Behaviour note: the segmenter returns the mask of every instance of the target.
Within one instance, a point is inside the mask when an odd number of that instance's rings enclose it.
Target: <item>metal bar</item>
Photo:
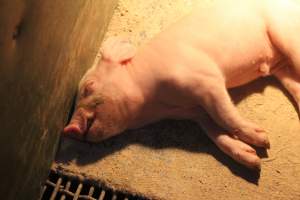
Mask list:
[[[57,182],[53,192],[52,193],[52,194],[50,198],[50,200],[55,200],[55,198],[57,194],[58,190],[59,191],[61,183],[62,183],[62,178],[59,178]]]
[[[71,178],[67,176],[61,175],[61,176],[55,173],[56,172],[51,172],[51,175],[48,181],[47,179],[46,182],[43,188],[42,189],[42,195],[40,200],[54,200],[58,199],[63,200],[69,199],[78,200],[100,200],[109,199],[110,196],[112,200],[116,200],[121,199],[121,197],[119,197],[117,191],[115,194],[113,191],[109,190],[107,191],[100,186],[98,185],[93,185],[92,183],[86,182],[82,182],[77,179]],[[128,200],[132,198],[140,200],[145,200],[147,199],[134,197],[129,195],[123,194],[123,195],[127,197],[122,198],[124,200]],[[76,184],[77,186],[77,182],[79,182],[75,192],[70,191],[71,187],[71,185]],[[101,190],[100,194],[96,196],[95,191]],[[88,194],[79,194],[83,191],[88,191]],[[63,182],[63,179],[67,180]]]
[[[73,200],[78,200],[80,193],[82,189],[83,185],[81,182],[78,186],[74,196]]]
[[[79,198],[81,200],[98,200],[90,196],[84,195],[80,195]]]
[[[45,186],[44,184],[41,195],[39,200],[43,200],[42,199],[47,188],[46,184]]]
[[[105,190],[102,190],[100,196],[98,200],[103,200],[105,196]]]
[[[65,190],[69,190],[71,186],[71,181],[69,181],[66,183]],[[66,199],[66,195],[64,194],[62,195],[60,200],[65,200]]]
[[[61,189],[60,192],[62,193],[73,197],[75,194],[74,193],[64,189]]]
[[[51,187],[56,187],[56,184],[48,180],[46,182],[47,185],[53,186]]]
[[[92,185],[89,190],[88,196],[92,197],[94,192],[94,188],[95,189]]]
[[[112,200],[117,200],[117,196],[118,195],[114,194],[113,193]]]

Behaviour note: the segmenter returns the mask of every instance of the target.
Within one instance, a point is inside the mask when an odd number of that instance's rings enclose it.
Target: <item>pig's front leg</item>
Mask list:
[[[196,69],[189,69],[189,71],[180,73],[184,76],[179,78],[183,79],[180,82],[188,92],[192,99],[194,99],[207,111],[210,116],[218,125],[222,127],[229,132],[233,134],[241,140],[249,144],[252,144],[261,147],[269,148],[270,145],[266,134],[263,129],[243,118],[239,113],[235,106],[232,102],[228,93],[225,85],[225,81],[223,75],[220,71],[218,66],[216,66],[212,60],[203,57],[199,63],[201,66]]]
[[[209,114],[215,121],[218,124],[223,127],[231,133],[235,135],[240,139],[250,144],[253,144],[257,146],[262,147],[269,148],[270,145],[268,140],[266,134],[263,129],[259,127],[255,124],[243,118],[238,112],[236,108],[232,102],[228,93],[224,85],[218,83],[214,83],[219,85],[214,87],[210,87],[212,91],[205,93],[205,96],[199,95],[199,101]],[[198,95],[197,91],[194,95]]]
[[[251,169],[258,170],[258,172],[261,168],[261,163],[260,159],[257,155],[255,149],[254,149],[249,145],[239,140],[234,138],[227,133],[223,130],[208,117],[210,116],[204,115],[200,115],[202,116],[195,119],[194,119],[203,129],[212,141],[225,153],[231,157],[236,161],[246,166]]]
[[[241,116],[232,102],[226,88],[223,75],[220,71],[220,68],[210,59],[203,58],[198,63],[202,65],[197,68],[186,68],[178,74],[177,86],[182,88],[184,93],[188,95],[192,99],[196,100],[202,108],[204,108],[215,123],[213,123],[209,120],[201,118],[202,113],[199,113],[199,118],[193,119],[204,128],[207,134],[222,151],[234,159],[250,168],[259,169],[260,167],[260,161],[254,149],[247,144],[252,144],[257,146],[269,148],[269,142],[266,133],[256,125],[248,121]],[[218,125],[226,130],[226,132],[218,127]]]

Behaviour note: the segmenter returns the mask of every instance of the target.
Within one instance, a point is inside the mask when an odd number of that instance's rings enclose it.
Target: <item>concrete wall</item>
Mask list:
[[[0,158],[1,162],[0,173],[0,198],[11,199],[37,199],[40,192],[40,186],[45,179],[58,145],[60,131],[66,122],[78,81],[86,69],[90,67],[93,63],[103,36],[117,0],[45,0],[41,1],[35,0],[0,0],[0,137]]]

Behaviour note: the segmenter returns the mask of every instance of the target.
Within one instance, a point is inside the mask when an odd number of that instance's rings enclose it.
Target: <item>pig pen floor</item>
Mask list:
[[[137,130],[128,132],[98,144],[86,144],[69,139],[63,138],[55,161],[52,168],[63,173],[87,179],[92,179],[112,189],[141,195],[149,198],[170,200],[229,199],[249,200],[256,199],[285,199],[300,199],[300,127],[298,115],[290,97],[275,79],[267,78],[231,91],[232,97],[242,115],[259,124],[268,131],[271,144],[271,149],[267,152],[261,152],[262,160],[262,170],[259,174],[252,172],[237,164],[221,152],[216,147],[194,123],[186,121],[165,121]],[[137,45],[145,42],[169,24],[175,21],[197,4],[205,6],[213,2],[209,0],[149,0],[145,1],[135,0],[120,0],[118,7],[110,24],[106,37],[114,35],[126,35]]]

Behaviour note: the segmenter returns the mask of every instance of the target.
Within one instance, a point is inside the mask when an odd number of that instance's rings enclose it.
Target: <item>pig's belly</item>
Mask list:
[[[274,74],[275,71],[282,67],[284,67],[288,65],[288,61],[281,55],[276,51],[274,49],[272,57],[267,60],[264,60],[256,64],[255,64],[244,66],[237,67],[236,69],[227,69],[224,74],[226,83],[226,87],[229,88],[237,87],[248,83],[260,77],[265,77]]]
[[[270,75],[270,73],[264,73],[260,71],[260,66],[256,66],[252,65],[254,66],[248,66],[244,67],[242,66],[234,72],[225,75],[226,87],[227,88],[232,88],[240,86],[248,83],[260,77]],[[265,64],[264,67],[268,67],[268,69],[271,69],[272,66]]]

